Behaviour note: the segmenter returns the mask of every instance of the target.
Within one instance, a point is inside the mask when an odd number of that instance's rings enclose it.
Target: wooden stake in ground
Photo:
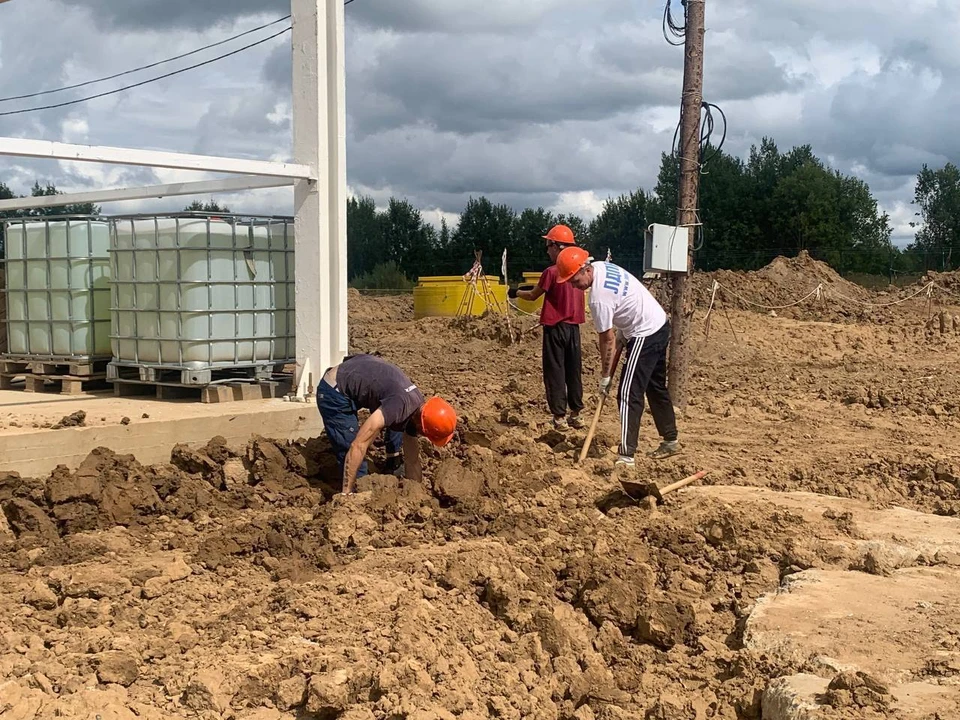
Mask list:
[[[702,101],[704,23],[704,0],[685,0],[685,56],[680,135],[680,180],[677,225],[689,227],[688,272],[675,274],[672,279],[671,314],[672,332],[668,371],[668,384],[673,402],[682,412],[686,406],[686,383],[691,343],[690,330],[692,307],[688,277],[693,268],[692,250],[698,224],[698,200],[700,173],[700,125]]]

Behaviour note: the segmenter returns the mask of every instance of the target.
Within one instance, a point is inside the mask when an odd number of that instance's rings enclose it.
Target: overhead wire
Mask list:
[[[267,37],[216,57],[183,68],[122,87],[69,101],[11,111],[0,112],[0,117],[16,115],[70,106],[115,94],[139,87],[205,66],[240,53],[270,41],[292,30],[292,25]],[[248,30],[231,37],[176,56],[108,76],[63,87],[15,96],[0,98],[0,102],[32,98],[84,87],[157,67],[220,46],[290,19],[290,14],[261,26]],[[351,4],[355,0],[344,0],[344,6]]]
[[[291,26],[267,37],[232,51],[207,60],[136,83],[82,98],[49,105],[10,111],[0,112],[0,117],[9,116],[69,106],[108,96],[146,85],[164,79],[213,63],[240,53],[257,46],[263,44],[292,30]]]
[[[290,19],[290,14],[269,23],[248,30],[233,36],[169,58],[114,74],[75,84],[26,94],[10,96],[0,98],[0,102],[5,102],[33,98],[80,88],[104,82],[121,77],[140,72],[195,55],[273,26]]]

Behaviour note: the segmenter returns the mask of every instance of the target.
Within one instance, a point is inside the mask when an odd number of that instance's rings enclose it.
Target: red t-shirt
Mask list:
[[[542,273],[538,285],[544,292],[544,301],[540,316],[540,323],[545,326],[553,326],[560,323],[581,324],[585,323],[585,308],[584,291],[576,289],[569,283],[557,283],[557,266],[553,264]]]

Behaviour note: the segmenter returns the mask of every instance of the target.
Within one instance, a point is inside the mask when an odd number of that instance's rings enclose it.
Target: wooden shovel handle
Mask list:
[[[587,455],[597,428],[598,422],[606,399],[606,395],[601,395],[595,414],[580,454],[578,460],[578,464],[582,464]]]
[[[577,462],[578,465],[582,463],[586,457],[593,440],[601,414],[607,395],[602,393],[589,430]],[[622,348],[618,348],[615,357],[613,365],[612,374],[616,372],[622,353]]]
[[[662,496],[692,483],[704,477],[709,474],[710,470],[704,470],[681,480],[668,485],[660,489],[660,495]]]

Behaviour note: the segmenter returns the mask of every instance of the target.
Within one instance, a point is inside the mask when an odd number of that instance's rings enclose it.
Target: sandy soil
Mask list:
[[[960,340],[951,323],[930,322],[925,297],[874,314],[815,307],[776,317],[733,309],[714,317],[709,340],[703,334],[703,294],[713,280],[701,277],[691,404],[681,426],[684,454],[666,461],[638,460],[637,476],[664,483],[706,468],[718,497],[692,491],[668,496],[664,505],[631,502],[619,492],[611,450],[619,431],[614,407],[605,412],[592,455],[581,469],[573,465],[585,433],[549,430],[539,370],[539,335],[529,318],[515,317],[510,330],[494,319],[413,321],[409,299],[351,299],[353,350],[377,352],[404,367],[425,391],[444,393],[463,415],[459,438],[440,453],[428,448],[425,486],[374,474],[354,497],[335,496],[337,473],[323,438],[283,444],[257,437],[244,448],[173,449],[169,465],[147,468],[107,450],[96,451],[77,472],[58,471],[46,478],[0,477],[0,719],[41,717],[428,720],[499,718],[566,720],[760,718],[763,694],[773,678],[823,669],[746,646],[745,627],[756,602],[802,573],[856,571],[882,578],[891,568],[857,550],[879,511],[896,506],[947,519],[960,515]],[[828,284],[857,299],[874,299],[804,259],[721,281],[746,298],[777,300],[769,279],[797,288]],[[823,718],[900,717],[888,692],[874,681],[837,676]],[[858,501],[842,512],[791,493],[787,505],[760,495],[725,495],[721,486],[818,493]],[[960,565],[957,553],[915,551],[898,559],[900,569]],[[917,646],[910,660],[925,677],[958,675]],[[586,387],[592,388],[596,374],[594,344],[585,327]],[[943,652],[960,650],[955,624],[939,635]],[[926,611],[944,628],[956,607],[934,605]],[[652,423],[645,418],[640,449],[657,445]]]

